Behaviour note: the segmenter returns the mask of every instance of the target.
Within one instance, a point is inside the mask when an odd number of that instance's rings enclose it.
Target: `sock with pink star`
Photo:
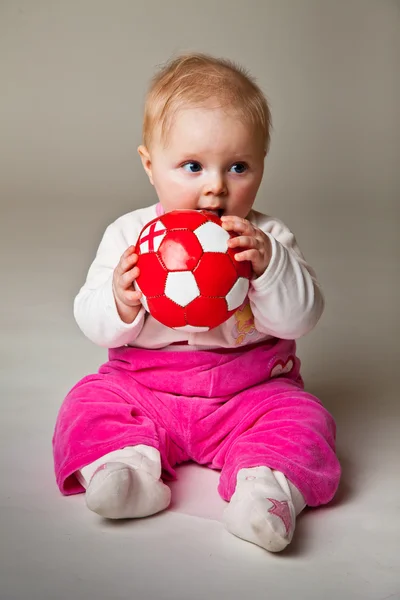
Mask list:
[[[296,516],[302,511],[305,506],[304,498],[297,488],[287,480],[283,473],[262,466],[258,467],[242,469],[238,472],[236,489],[224,514],[224,522],[228,531],[238,537],[262,547],[271,552],[280,552],[291,542],[295,527]]]

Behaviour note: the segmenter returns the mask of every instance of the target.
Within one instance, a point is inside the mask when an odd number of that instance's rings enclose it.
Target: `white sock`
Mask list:
[[[165,509],[170,504],[171,496],[170,488],[161,481],[161,463],[160,454],[157,449],[144,445],[137,445],[114,451],[84,467],[75,475],[86,490],[86,503],[89,509],[104,517],[113,519],[146,517]]]
[[[271,470],[267,467],[254,467],[238,471],[236,489],[227,508],[224,513],[224,521],[228,531],[245,540],[258,545],[272,552],[278,552],[284,549],[292,539],[295,527],[296,516],[302,511],[305,506],[304,498],[297,488],[280,472]]]

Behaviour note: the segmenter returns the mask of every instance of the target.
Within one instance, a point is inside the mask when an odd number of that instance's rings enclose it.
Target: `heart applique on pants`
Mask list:
[[[291,358],[289,358],[286,363],[280,360],[275,364],[271,371],[270,377],[277,377],[291,372],[294,366],[294,360]]]

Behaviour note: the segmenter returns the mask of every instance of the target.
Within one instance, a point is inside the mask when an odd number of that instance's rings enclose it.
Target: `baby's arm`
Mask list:
[[[314,271],[306,262],[291,231],[280,220],[252,211],[248,221],[229,217],[223,218],[231,222],[227,227],[237,232],[241,236],[231,243],[243,251],[241,259],[252,260],[255,277],[252,281],[249,292],[250,303],[255,320],[255,326],[258,331],[283,339],[297,339],[311,331],[317,323],[324,309],[324,299]]]
[[[114,223],[108,227],[99,246],[95,259],[89,269],[86,281],[76,297],[74,303],[74,316],[81,330],[91,341],[100,346],[109,348],[118,347],[134,341],[142,329],[144,322],[145,310],[139,305],[138,292],[125,290],[119,285],[115,295],[113,289],[113,278],[115,288],[116,280],[114,270],[118,275],[118,282],[123,278],[130,279],[129,270],[134,264],[130,265],[128,256],[123,256],[129,244],[119,227]],[[129,306],[122,300],[130,295]]]
[[[293,234],[281,221],[256,213],[257,226],[267,234],[271,243],[271,257],[268,267],[262,275],[253,280],[249,295],[250,302],[255,319],[256,329],[283,339],[297,339],[310,332],[318,322],[324,310],[324,298],[314,271],[307,263],[299,247]]]

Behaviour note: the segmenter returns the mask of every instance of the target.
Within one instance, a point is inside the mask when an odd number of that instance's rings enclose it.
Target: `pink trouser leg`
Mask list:
[[[272,382],[265,385],[266,396],[264,401],[257,401],[256,406],[251,406],[251,402],[244,403],[240,418],[233,422],[228,419],[224,426],[232,431],[224,440],[215,454],[210,466],[222,469],[218,491],[223,498],[229,501],[235,490],[237,473],[242,468],[265,466],[277,471],[281,471],[286,477],[301,492],[308,506],[315,506],[328,503],[333,497],[337,489],[340,477],[340,465],[335,453],[335,425],[332,417],[317,399],[286,379],[286,381]]]
[[[141,444],[156,448],[160,453],[164,474],[175,477],[174,465],[185,460],[186,456],[166,430],[172,430],[155,414],[145,390],[139,384],[128,392],[102,375],[91,375],[79,382],[66,397],[59,413],[53,438],[54,463],[57,483],[62,493],[66,495],[85,491],[83,487],[76,477],[77,471],[112,451]]]

